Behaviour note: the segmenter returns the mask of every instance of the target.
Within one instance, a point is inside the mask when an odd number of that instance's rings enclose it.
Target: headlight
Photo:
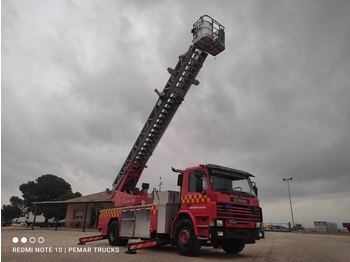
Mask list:
[[[223,226],[224,224],[223,225],[223,220],[216,220],[216,225],[219,226]]]
[[[257,228],[261,228],[262,227],[262,223],[260,222],[255,222],[255,227]]]

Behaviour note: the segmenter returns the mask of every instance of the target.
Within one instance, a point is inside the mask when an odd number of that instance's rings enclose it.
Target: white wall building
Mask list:
[[[322,221],[314,221],[315,230],[317,231],[326,232],[339,232],[339,230],[337,226],[337,223]]]

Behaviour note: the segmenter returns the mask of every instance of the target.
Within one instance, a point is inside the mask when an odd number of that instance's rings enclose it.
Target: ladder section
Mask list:
[[[113,184],[113,189],[124,191],[127,184],[131,193],[135,188],[142,171],[153,152],[174,115],[189,89],[191,84],[198,85],[199,83],[195,78],[202,66],[208,54],[192,45],[187,52],[179,57],[179,61],[174,69],[168,68],[168,71],[171,75],[162,92],[155,90],[159,97],[146,122],[115,180]]]

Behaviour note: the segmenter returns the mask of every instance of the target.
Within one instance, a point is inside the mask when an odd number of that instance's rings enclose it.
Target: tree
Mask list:
[[[10,201],[11,205],[12,205],[21,209],[22,209],[24,205],[23,200],[16,196],[12,196],[10,199]]]
[[[303,224],[295,224],[294,229],[294,230],[299,231],[305,231],[305,228],[301,225]]]
[[[11,220],[15,218],[20,218],[18,217],[24,216],[24,209],[23,200],[16,196],[12,196],[10,199],[10,205],[3,205],[2,209],[1,210],[1,216],[6,219]]]
[[[35,180],[37,181],[28,181],[27,183],[21,184],[19,188],[22,193],[23,201],[24,205],[28,207],[32,205],[33,202],[52,201],[62,201],[76,197],[81,195],[79,192],[73,193],[71,187],[71,185],[61,178],[51,174],[45,174]],[[57,207],[53,206],[39,206],[37,211],[40,215],[41,212],[45,218],[45,224],[47,225],[49,219],[57,216]],[[66,206],[61,209],[60,213],[61,215],[59,219],[64,217],[66,212]]]
[[[15,218],[17,218],[21,216],[22,210],[17,207],[10,205],[3,205],[1,210],[1,214],[2,218],[6,219],[7,220],[11,220]]]

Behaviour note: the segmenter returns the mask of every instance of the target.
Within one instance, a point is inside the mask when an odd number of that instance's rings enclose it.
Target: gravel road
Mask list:
[[[135,261],[136,259],[142,261],[165,261],[169,262],[190,261],[229,261],[236,260],[240,262],[251,261],[273,261],[294,262],[309,261],[326,262],[334,261],[345,262],[350,261],[350,234],[333,235],[323,234],[274,233],[270,232],[266,233],[266,239],[258,241],[255,245],[246,245],[245,249],[238,255],[231,255],[227,254],[222,250],[209,247],[202,247],[200,254],[196,257],[187,258],[179,255],[174,247],[168,246],[155,247],[146,249],[138,250],[136,255],[125,254],[126,247],[122,247],[118,248],[109,246],[108,241],[104,240],[95,242],[90,242],[83,246],[77,245],[79,238],[88,236],[99,235],[97,231],[91,232],[83,232],[75,230],[68,230],[60,229],[57,231],[50,229],[38,229],[32,230],[15,226],[1,229],[1,259],[6,262],[17,261],[33,262],[42,261],[68,261],[72,262],[79,261],[89,262],[106,261]]]

